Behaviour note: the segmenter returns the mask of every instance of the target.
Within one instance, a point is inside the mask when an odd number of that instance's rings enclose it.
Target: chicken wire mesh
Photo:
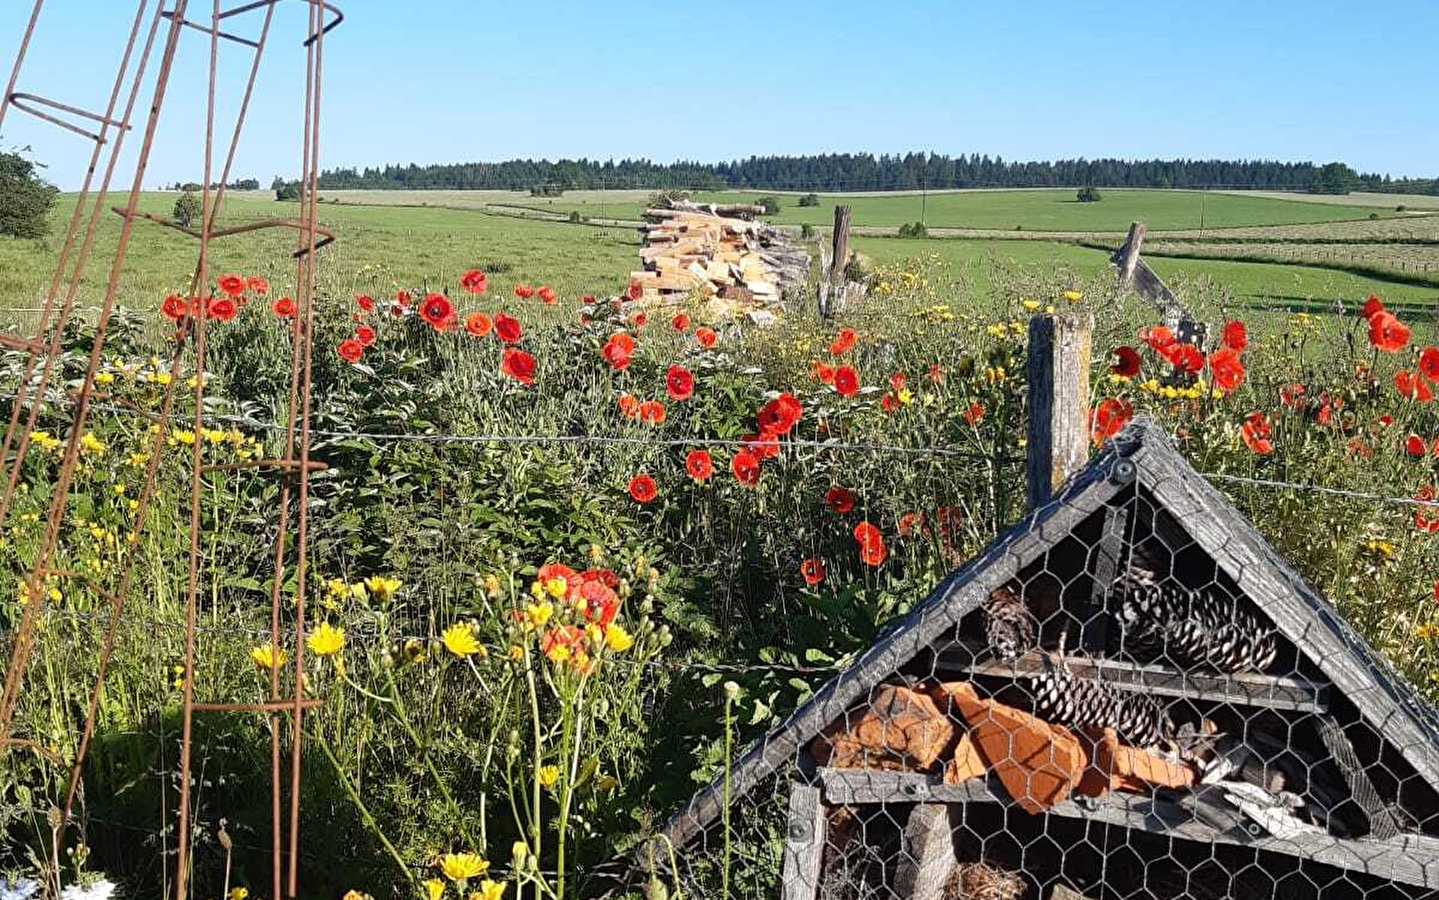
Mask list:
[[[1022,522],[950,578],[779,727],[747,750],[638,854],[636,873],[651,894],[831,898],[1430,897],[1439,885],[1439,798],[1433,784],[1439,749],[1434,715],[1322,599],[1314,595],[1223,498],[1185,464],[1157,428],[1133,425],[1051,503]]]

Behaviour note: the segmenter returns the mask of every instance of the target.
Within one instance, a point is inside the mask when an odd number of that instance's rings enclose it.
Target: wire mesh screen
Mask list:
[[[1433,721],[1322,600],[1310,594],[1223,501],[1154,454],[1139,451],[1139,468],[1123,455],[1102,459],[1055,504],[1023,523],[954,576],[780,728],[750,749],[641,855],[651,881],[672,877],[688,896],[782,896],[786,898],[1431,897],[1439,879],[1439,797],[1422,770],[1434,765]]]

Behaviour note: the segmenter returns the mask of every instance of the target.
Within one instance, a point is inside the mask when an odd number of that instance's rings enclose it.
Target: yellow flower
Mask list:
[[[508,652],[509,658],[514,661],[519,661],[524,658],[525,652],[521,646],[516,644],[517,645],[511,645]]]
[[[103,384],[110,384],[114,382],[115,378],[114,374],[107,372],[99,372],[95,377],[96,383]]]
[[[547,658],[553,662],[560,663],[568,661],[571,657],[572,653],[571,649],[568,645],[556,643],[546,653]]]
[[[337,653],[343,648],[345,640],[345,633],[343,628],[337,628],[326,622],[322,622],[315,631],[310,634],[306,641],[307,648],[313,653],[319,656],[325,656]]]
[[[349,585],[349,593],[357,600],[363,602],[367,601],[369,596],[365,582],[357,582]]]
[[[498,578],[492,573],[485,576],[484,583],[484,587],[486,594],[492,597],[498,596],[500,589],[500,583]]]
[[[31,433],[30,442],[44,450],[56,450],[62,442],[46,431],[40,430],[36,430]]]
[[[97,454],[104,453],[107,448],[104,442],[97,438],[91,432],[86,432],[81,439],[81,447],[85,452]]]
[[[236,886],[229,891],[227,896],[229,900],[246,900],[249,895],[248,889],[242,886]]]
[[[343,895],[342,900],[372,900],[371,896],[356,890],[350,890]]]
[[[1033,311],[1038,309],[1041,305],[1038,301],[1022,299],[1021,304],[1026,310]]]
[[[484,874],[489,868],[489,863],[477,854],[469,851],[462,853],[448,853],[440,857],[437,864],[446,878],[452,881],[462,881]]]
[[[1080,292],[1072,290],[1066,290],[1062,295],[1064,299],[1072,303],[1077,302],[1082,299],[1082,295]]]
[[[428,654],[428,649],[424,642],[417,639],[412,638],[405,641],[403,645],[403,651],[406,661],[413,663],[420,662],[427,658]]]
[[[505,891],[506,884],[488,879],[481,880],[480,889],[469,894],[469,900],[501,900]]]
[[[332,578],[327,581],[327,593],[332,599],[341,600],[348,598],[349,594],[349,585],[342,579],[336,578]]]
[[[568,591],[568,585],[566,579],[559,577],[554,577],[545,582],[543,586],[546,593],[556,599],[564,597]]]
[[[541,786],[547,789],[553,788],[557,782],[560,774],[557,766],[553,765],[541,766],[538,771],[537,778]]]
[[[1430,641],[1439,638],[1439,624],[1425,624],[1418,626],[1415,630],[1415,635],[1419,640]]]
[[[440,900],[445,891],[445,884],[442,880],[432,878],[424,881],[423,884],[427,900]]]
[[[1386,561],[1392,558],[1395,552],[1395,548],[1392,542],[1382,539],[1370,539],[1362,545],[1361,550],[1364,554],[1382,562]]]
[[[606,645],[612,652],[623,652],[631,648],[635,642],[633,638],[619,623],[612,623],[606,630],[605,639]]]
[[[257,667],[264,669],[274,669],[285,664],[288,654],[282,649],[277,649],[272,645],[254,646],[249,653]]]
[[[448,651],[459,657],[467,657],[478,653],[481,648],[470,625],[457,622],[446,629],[441,636],[441,640]]]
[[[598,624],[592,622],[585,625],[584,630],[587,639],[593,644],[599,644],[603,639],[603,631]]]
[[[170,436],[171,441],[188,446],[192,445],[196,442],[196,437],[194,433],[188,430],[182,429],[175,429]]]
[[[913,393],[907,386],[898,392],[897,398],[900,404],[907,405],[911,403],[913,399]]]
[[[388,578],[381,576],[369,576],[364,583],[370,594],[378,600],[387,600],[397,592],[403,584],[399,579]]]
[[[554,608],[549,602],[545,601],[540,603],[527,605],[525,611],[527,621],[533,628],[542,628],[552,616]]]

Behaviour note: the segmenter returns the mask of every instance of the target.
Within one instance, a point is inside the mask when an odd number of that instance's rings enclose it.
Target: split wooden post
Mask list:
[[[1145,233],[1144,222],[1136,221],[1131,224],[1125,243],[1120,249],[1115,263],[1118,270],[1117,276],[1117,283],[1120,288],[1126,289],[1132,286],[1136,268],[1139,262],[1141,249]]]
[[[1092,351],[1093,317],[1087,314],[1064,313],[1036,316],[1030,320],[1027,369],[1028,387],[1027,478],[1029,509],[1037,509],[1049,501],[1058,487],[1087,463],[1090,448],[1088,418],[1089,373]]]
[[[789,802],[787,834],[782,865],[781,900],[814,900],[818,895],[827,831],[827,818],[820,787],[796,781],[792,788]]]
[[[927,803],[915,805],[911,812],[904,832],[903,849],[896,874],[895,893],[905,900],[941,900],[944,896],[944,888],[956,862],[954,842],[947,804]]]
[[[832,261],[829,281],[833,284],[842,284],[844,280],[844,273],[848,260],[848,247],[851,213],[851,206],[844,204],[835,206],[832,242]]]

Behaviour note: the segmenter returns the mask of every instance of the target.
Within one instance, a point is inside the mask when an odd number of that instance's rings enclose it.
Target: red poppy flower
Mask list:
[[[477,337],[485,337],[492,329],[493,323],[490,317],[481,311],[468,314],[465,320],[465,329],[468,333]]]
[[[293,299],[289,297],[281,297],[272,303],[272,311],[277,317],[286,318],[295,316],[298,312],[297,305]]]
[[[1160,351],[1176,342],[1174,334],[1168,327],[1160,325],[1143,328],[1139,333],[1139,339],[1156,351]]]
[[[1293,383],[1280,388],[1280,400],[1282,405],[1288,408],[1297,409],[1303,404],[1307,389],[1303,384]]]
[[[853,534],[860,547],[860,558],[865,564],[876,567],[883,564],[887,556],[887,552],[882,535],[878,528],[867,521],[863,521],[856,525]]]
[[[695,332],[695,336],[699,344],[706,349],[713,347],[717,339],[717,333],[712,329],[705,326],[699,326]]]
[[[586,295],[581,298],[581,306],[592,306],[596,303],[596,298],[590,295]]]
[[[884,412],[890,413],[898,409],[899,403],[894,394],[886,392],[881,399],[881,407]]]
[[[552,287],[546,285],[540,287],[537,292],[540,299],[546,305],[554,305],[558,300],[557,294]]]
[[[855,505],[855,497],[853,493],[844,487],[835,485],[825,493],[825,501],[830,510],[839,514],[846,514],[852,511]]]
[[[761,459],[769,459],[777,457],[780,451],[780,445],[778,436],[768,430],[763,430],[758,434],[745,434],[741,439],[745,449],[755,454]]]
[[[363,346],[367,347],[372,345],[376,339],[376,331],[371,327],[363,324],[358,326],[355,331],[355,337]]]
[[[1385,413],[1378,418],[1377,423],[1380,426],[1386,428],[1393,426],[1395,420],[1393,416]]]
[[[825,384],[833,384],[834,376],[835,371],[833,367],[819,360],[811,361],[810,368],[810,374],[813,379]]]
[[[638,416],[641,421],[656,425],[663,424],[666,418],[666,411],[664,405],[657,401],[650,400],[640,403],[638,409]]]
[[[690,317],[686,314],[682,312],[675,315],[671,321],[672,328],[678,332],[683,333],[688,331],[691,323]]]
[[[685,468],[690,477],[697,481],[704,481],[711,477],[713,469],[711,456],[707,451],[700,449],[688,451],[685,460]]]
[[[1439,534],[1439,506],[1422,505],[1415,507],[1414,516],[1415,527],[1419,530],[1428,534]],[[1415,494],[1413,500],[1424,502],[1432,502],[1439,498],[1439,492],[1431,485],[1425,485]]]
[[[841,366],[835,369],[833,386],[842,396],[853,396],[858,392],[859,382],[856,370],[849,366]]]
[[[672,400],[681,401],[689,399],[693,395],[694,381],[691,373],[679,365],[670,365],[666,374],[666,393]]]
[[[747,450],[740,450],[732,457],[731,464],[732,471],[737,481],[746,486],[753,486],[759,481],[761,461],[755,454]]]
[[[362,358],[363,354],[364,348],[358,339],[350,338],[341,342],[337,349],[339,356],[347,362],[352,363],[357,363]]]
[[[244,293],[246,287],[246,283],[245,279],[237,275],[226,275],[219,278],[217,283],[220,290],[232,298],[237,297]]]
[[[840,330],[830,347],[830,353],[836,357],[843,354],[853,347],[857,340],[857,334],[853,329],[845,328]]]
[[[1424,457],[1428,452],[1428,446],[1426,441],[1421,437],[1416,434],[1411,434],[1407,439],[1405,445],[1406,452],[1410,455],[1416,457]]]
[[[187,315],[189,307],[184,298],[172,294],[166,297],[161,306],[161,313],[167,318],[177,321]]]
[[[962,417],[967,424],[971,426],[977,426],[985,417],[985,409],[979,402],[972,402],[965,410],[962,414]]]
[[[901,372],[896,372],[891,375],[889,381],[891,390],[897,393],[903,389],[907,379],[905,373]]]
[[[813,557],[801,561],[800,569],[801,575],[807,584],[812,586],[818,584],[824,580],[826,573],[823,563],[819,558]]]
[[[246,279],[246,289],[259,296],[263,296],[267,294],[269,289],[269,285],[266,279],[256,276],[252,276]]]
[[[1112,373],[1127,378],[1136,377],[1141,371],[1141,359],[1139,353],[1134,348],[1127,346],[1122,346],[1112,351],[1115,361],[1111,368]]]
[[[1407,345],[1411,333],[1409,327],[1388,312],[1380,311],[1369,318],[1369,341],[1375,347],[1383,352],[1397,353]]]
[[[583,613],[586,620],[597,625],[601,628],[606,628],[614,621],[620,605],[618,596],[601,573],[595,569],[584,573],[577,594],[584,604]],[[619,579],[610,571],[607,576],[614,579],[617,585]]]
[[[1229,321],[1223,327],[1221,341],[1223,346],[1237,352],[1241,352],[1246,349],[1248,341],[1247,330],[1244,324],[1240,321]]]
[[[761,431],[777,435],[788,434],[800,420],[803,411],[802,404],[795,397],[788,393],[782,394],[766,403],[758,413],[757,420]]]
[[[625,298],[631,301],[638,301],[643,295],[643,288],[638,280],[631,280],[626,288]]]
[[[1430,346],[1423,349],[1420,354],[1419,361],[1419,370],[1423,377],[1432,382],[1439,383],[1439,348]]]
[[[403,309],[408,307],[412,300],[410,293],[404,290],[400,290],[396,292],[395,300],[395,304]]]
[[[1315,415],[1316,421],[1321,425],[1329,425],[1336,410],[1341,410],[1343,406],[1343,397],[1332,397],[1325,391],[1319,398],[1319,407]]]
[[[1215,386],[1226,392],[1233,392],[1243,382],[1245,375],[1245,368],[1238,352],[1229,346],[1224,346],[1209,355],[1209,365]]]
[[[487,274],[479,269],[472,269],[465,272],[460,279],[460,284],[463,289],[472,294],[480,294],[485,292],[487,288]]]
[[[372,312],[374,308],[374,300],[370,297],[366,295],[358,295],[355,299],[360,309],[367,313]],[[408,295],[401,291],[401,295],[405,298],[401,305],[406,305],[408,302]]]
[[[1204,355],[1196,346],[1186,343],[1173,343],[1159,351],[1178,371],[1188,374],[1196,374],[1203,369],[1205,361]]]
[[[647,474],[639,474],[630,479],[628,487],[629,494],[636,502],[647,503],[653,500],[657,495],[656,485],[652,477]]]
[[[514,288],[514,296],[520,299],[527,299],[533,296],[535,292],[534,288],[527,284],[517,284]]]
[[[936,363],[930,363],[928,370],[928,376],[932,383],[942,383],[944,379],[944,373],[941,367]]]
[[[630,322],[636,330],[642,329],[647,324],[648,320],[647,314],[643,313],[638,313],[630,318]]]
[[[519,342],[523,330],[519,321],[502,313],[496,313],[493,323],[495,336],[502,342],[507,344]]]
[[[564,581],[566,586],[566,592],[570,593],[578,589],[581,580],[575,571],[566,565],[558,563],[548,563],[540,567],[536,574],[536,579],[543,586],[556,579]]]
[[[631,394],[626,393],[619,396],[617,401],[620,412],[627,418],[634,419],[638,414],[640,405],[640,401]]]
[[[526,385],[533,384],[536,366],[534,358],[528,353],[522,350],[507,347],[503,352],[500,372],[517,380]]]
[[[1368,319],[1381,312],[1385,312],[1385,308],[1382,303],[1379,297],[1375,295],[1370,295],[1360,309],[1359,313],[1361,317]]]
[[[631,364],[634,345],[633,339],[625,332],[615,332],[604,344],[601,351],[604,358],[612,367],[618,370],[624,370]]]
[[[898,529],[901,539],[909,539],[921,533],[924,522],[924,514],[917,512],[909,512],[902,515],[898,521]]]
[[[427,296],[420,308],[420,316],[436,330],[441,330],[453,314],[453,307],[449,299],[442,294],[432,293]]]
[[[1272,453],[1274,449],[1272,438],[1272,425],[1268,417],[1261,412],[1256,411],[1250,414],[1244,421],[1241,427],[1241,437],[1245,445],[1253,452],[1260,455],[1267,455]]]
[[[1090,417],[1091,438],[1096,447],[1118,434],[1133,417],[1133,406],[1124,398],[1112,397],[1103,399],[1092,411]]]
[[[1424,403],[1431,402],[1434,398],[1433,391],[1421,377],[1411,370],[1402,370],[1396,374],[1394,379],[1396,387],[1402,397]]]
[[[228,297],[210,298],[206,304],[206,311],[207,315],[216,319],[227,322],[233,320],[237,314],[238,309],[234,301]]]

